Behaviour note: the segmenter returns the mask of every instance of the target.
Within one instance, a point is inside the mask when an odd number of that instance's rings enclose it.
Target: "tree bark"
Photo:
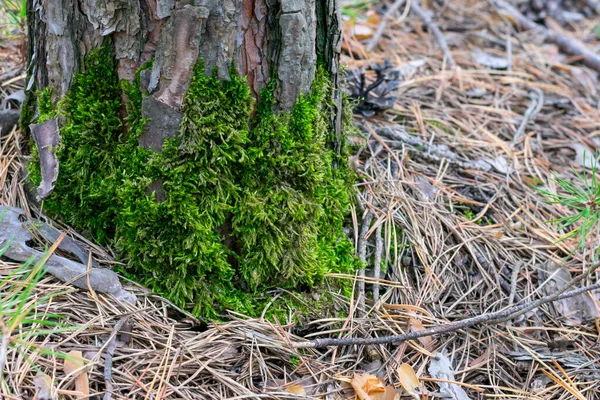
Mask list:
[[[59,99],[66,94],[71,85],[73,76],[81,67],[84,57],[91,50],[99,47],[109,36],[112,40],[120,79],[133,80],[136,70],[144,63],[154,59],[154,66],[146,78],[149,91],[154,99],[171,108],[180,111],[194,65],[200,57],[204,60],[207,75],[216,69],[221,79],[227,79],[232,63],[240,75],[245,76],[256,97],[274,76],[277,80],[276,102],[279,109],[290,110],[301,93],[306,93],[312,86],[318,57],[325,65],[335,88],[338,84],[338,59],[341,43],[339,0],[199,0],[193,1],[159,0],[124,1],[118,0],[28,0],[29,55],[30,55],[28,91],[51,87],[54,99]],[[332,114],[332,127],[340,129],[340,99],[337,93],[334,102],[338,110]]]

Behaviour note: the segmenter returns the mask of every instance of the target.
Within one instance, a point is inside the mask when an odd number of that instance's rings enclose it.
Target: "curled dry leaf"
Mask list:
[[[370,373],[368,373],[361,375],[355,375],[350,382],[359,400],[395,400],[400,398],[396,391],[393,387],[385,385],[382,379]]]
[[[378,392],[383,392],[385,386],[382,380],[376,376],[369,373],[361,375],[356,375],[351,379],[351,384],[355,391],[357,396],[361,400],[369,400],[373,399],[369,396]]]
[[[421,331],[425,330],[423,323],[418,319],[410,317],[410,323],[411,331]],[[433,342],[433,340],[431,336],[425,336],[418,338],[418,339],[422,345],[426,347],[426,348],[430,348],[430,344],[431,346]]]
[[[87,372],[84,367],[85,367],[85,359],[84,359],[81,351],[70,351],[65,359],[64,366],[64,371],[66,375],[73,374],[75,377],[75,383],[76,391],[80,392],[82,396],[87,397],[90,393],[89,384],[89,380]]]
[[[291,394],[293,394],[299,396],[307,396],[307,395],[306,391],[302,385],[293,385],[284,390]]]
[[[420,393],[420,382],[413,369],[409,364],[403,363],[397,370],[399,378],[399,381],[404,390],[413,398],[419,400],[420,398],[419,391]]]
[[[57,398],[56,392],[53,386],[52,378],[48,375],[40,371],[34,378],[34,384],[36,395],[37,400],[56,400]]]

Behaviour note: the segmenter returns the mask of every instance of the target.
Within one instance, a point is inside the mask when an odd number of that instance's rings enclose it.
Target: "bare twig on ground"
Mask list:
[[[517,288],[517,286],[518,276],[522,266],[522,263],[518,263],[513,266],[511,276],[510,291],[508,303],[510,305],[512,305],[515,299]]]
[[[495,0],[494,3],[499,10],[508,14],[512,20],[516,21],[518,25],[528,30],[537,30],[549,41],[556,44],[564,53],[572,56],[581,57],[581,62],[587,66],[600,72],[600,55],[591,50],[583,43],[576,39],[552,31],[538,24],[526,17],[520,12],[515,7],[503,0]]]
[[[439,162],[446,160],[451,164],[464,169],[469,169],[487,171],[491,168],[490,164],[482,160],[478,160],[474,161],[465,159],[452,151],[448,147],[429,143],[419,138],[409,135],[402,126],[394,125],[396,126],[385,126],[376,129],[377,134],[410,146],[412,150],[425,160]]]
[[[102,400],[110,400],[112,395],[113,388],[112,383],[112,364],[114,353],[116,349],[118,340],[117,339],[119,332],[123,329],[132,316],[128,315],[121,318],[115,325],[107,342],[108,344],[106,348],[104,368],[105,393]]]
[[[542,90],[538,88],[533,88],[534,95],[531,96],[531,101],[530,105],[524,113],[523,118],[519,127],[513,138],[512,143],[512,147],[514,147],[517,141],[524,133],[527,125],[529,121],[533,122],[536,116],[541,110],[543,106],[544,102],[544,96]]]
[[[366,255],[367,251],[368,239],[366,236],[368,232],[374,215],[372,211],[368,209],[362,223],[358,246],[358,253],[360,261],[364,266],[359,271],[358,294],[358,309],[359,315],[363,315],[365,311],[365,267],[367,264]]]
[[[400,21],[406,18],[409,12],[411,5],[411,0],[396,0],[390,7],[382,17],[377,29],[375,33],[371,39],[366,47],[366,52],[371,52],[375,48],[387,26],[388,21],[404,2],[407,1],[407,4],[403,13],[399,20]]]
[[[582,293],[595,290],[600,288],[600,283],[597,283],[560,294],[555,294],[541,298],[533,302],[515,306],[499,311],[480,315],[453,323],[438,326],[418,331],[414,331],[398,335],[368,338],[335,338],[317,339],[307,342],[292,343],[292,348],[320,348],[332,346],[361,345],[375,345],[395,343],[395,344],[427,336],[431,336],[446,333],[453,332],[479,324],[494,323],[498,323],[508,319],[514,318],[530,310],[547,303],[572,297]]]
[[[373,273],[374,277],[373,294],[373,299],[374,303],[377,303],[379,299],[379,292],[380,286],[379,281],[381,273],[381,264],[383,249],[382,226],[381,223],[377,228],[375,233],[376,239],[376,244],[374,262],[374,266]]]
[[[562,297],[567,291],[578,283],[584,280],[597,269],[600,267],[600,263],[595,263],[588,268],[585,272],[574,278],[559,290],[550,295],[541,298],[536,301],[522,305],[524,307],[512,313],[511,315],[498,317],[496,322],[504,322],[510,319],[518,317],[536,308],[541,304],[552,302],[564,298],[572,297],[573,296]],[[600,283],[595,285],[590,285],[588,290],[595,290],[596,286],[600,287]],[[577,289],[570,292],[575,292],[580,289]],[[586,292],[584,291],[579,293]]]
[[[446,40],[441,31],[421,7],[418,1],[413,1],[411,9],[416,15],[428,28],[433,34],[444,55],[445,58],[448,65],[452,70],[456,65],[454,59],[448,47]]]

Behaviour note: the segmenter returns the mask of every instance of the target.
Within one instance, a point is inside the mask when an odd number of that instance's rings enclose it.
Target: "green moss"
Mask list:
[[[67,96],[60,101],[59,112],[66,122],[61,128],[62,141],[56,152],[60,164],[59,177],[51,197],[44,202],[44,208],[48,213],[61,216],[66,223],[89,231],[95,239],[104,244],[108,243],[114,232],[113,222],[117,216],[118,204],[115,202],[119,161],[115,156],[117,147],[123,142],[122,123],[119,117],[121,91],[119,87],[112,56],[109,44],[93,52],[86,58],[84,71],[74,75],[72,86]],[[41,91],[38,111],[40,120],[54,117],[57,113],[48,106],[50,100],[50,92]]]
[[[263,91],[255,120],[255,127],[249,134],[248,155],[241,178],[242,195],[234,213],[233,221],[234,231],[240,242],[240,252],[239,269],[245,281],[255,289],[268,279],[279,285],[294,287],[300,285],[313,286],[319,283],[327,271],[347,268],[353,264],[350,260],[340,260],[339,256],[347,253],[349,242],[340,235],[345,214],[349,207],[348,184],[343,181],[343,176],[334,176],[333,163],[333,153],[328,146],[328,125],[323,116],[329,114],[320,107],[327,107],[326,101],[329,89],[325,75],[321,71],[316,77],[311,95],[300,98],[290,113],[275,116],[271,110],[273,105],[272,86]]]
[[[214,74],[206,76],[202,63],[197,63],[183,106],[183,116],[178,137],[165,142],[162,154],[138,147],[138,139],[146,123],[141,114],[142,96],[139,86],[139,71],[133,83],[118,83],[109,44],[87,56],[84,70],[75,75],[72,89],[61,102],[60,113],[66,122],[61,129],[63,140],[57,151],[60,163],[59,177],[55,190],[43,205],[46,211],[87,232],[102,243],[114,244],[127,266],[127,274],[197,315],[213,318],[227,308],[251,316],[260,315],[266,305],[272,318],[287,319],[291,310],[313,310],[334,301],[334,293],[326,293],[316,305],[308,290],[320,284],[328,272],[351,272],[357,265],[350,242],[342,232],[349,208],[352,178],[343,145],[339,154],[334,153],[327,118],[331,90],[327,76],[321,71],[317,74],[312,92],[300,98],[290,113],[273,114],[273,82],[262,93],[257,107],[246,81],[232,69],[229,80],[221,81]],[[56,111],[48,106],[49,92],[38,99],[40,115],[55,115]],[[127,96],[127,117],[123,123],[120,118],[122,92]],[[158,202],[156,193],[147,190],[151,184],[159,187],[164,200]],[[287,289],[272,301],[272,287]],[[338,285],[337,290],[348,290]]]
[[[38,116],[37,121],[38,124],[42,124],[47,121],[58,116],[58,110],[53,106],[51,89],[48,87],[37,93]]]

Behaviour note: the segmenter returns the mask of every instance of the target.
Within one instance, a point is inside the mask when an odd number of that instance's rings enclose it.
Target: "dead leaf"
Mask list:
[[[446,382],[449,381],[455,381],[454,373],[451,362],[443,353],[435,353],[436,357],[431,360],[428,370],[432,378],[443,380],[436,382],[439,387],[441,392],[449,394],[452,400],[470,400],[463,388],[454,383]]]
[[[595,167],[597,168],[600,167],[600,164],[594,155],[594,152],[589,150],[588,148],[580,143],[573,143],[569,145],[576,153],[575,157],[574,162],[586,168],[591,169]]]
[[[90,393],[89,384],[89,380],[87,372],[85,369],[85,360],[82,355],[82,351],[70,351],[65,359],[64,366],[64,371],[66,375],[73,374],[75,377],[75,383],[76,391],[80,392],[84,396],[88,396]]]
[[[374,32],[372,28],[366,25],[358,24],[356,24],[353,28],[352,32],[354,36],[357,40],[363,40],[370,39],[374,34]]]
[[[579,295],[553,302],[551,306],[555,316],[558,319],[566,325],[573,326],[578,326],[585,320],[594,318],[597,312],[594,302],[586,301],[586,294],[579,294]],[[567,267],[550,261],[549,261],[539,267],[538,272],[538,284],[542,285],[539,291],[545,295],[549,295],[561,290],[571,281],[572,277]]]
[[[52,378],[48,375],[42,372],[38,372],[34,379],[34,384],[36,395],[37,400],[56,400],[57,398],[56,392],[53,386]]]
[[[373,10],[368,10],[366,16],[367,16],[366,21],[370,26],[378,26],[381,22],[381,15]]]
[[[383,392],[378,392],[371,396],[371,400],[400,400],[400,395],[393,386],[385,386]]]
[[[385,385],[381,378],[369,373],[361,375],[356,375],[351,379],[351,384],[354,389],[357,396],[360,400],[368,400],[381,399],[381,397],[374,397],[385,393]]]
[[[413,398],[419,400],[420,398],[419,391],[420,393],[420,382],[413,369],[409,364],[403,363],[397,370],[399,378],[399,381],[404,390]]]
[[[511,168],[506,158],[501,156],[499,156],[492,160],[487,158],[486,162],[490,163],[489,164],[493,166],[498,172],[505,174],[511,173],[515,172],[515,169]]]
[[[410,318],[410,323],[411,331],[421,331],[425,330],[423,323],[419,320],[415,318]],[[421,344],[427,348],[430,348],[430,344],[431,346],[433,342],[433,340],[431,336],[425,336],[423,337],[419,337],[418,339]]]
[[[307,396],[307,394],[303,386],[301,385],[293,385],[284,390],[291,394],[297,395],[300,396]]]
[[[474,359],[469,363],[469,367],[474,367],[478,366],[483,363],[488,361],[489,357],[489,348],[487,348],[480,356]]]

